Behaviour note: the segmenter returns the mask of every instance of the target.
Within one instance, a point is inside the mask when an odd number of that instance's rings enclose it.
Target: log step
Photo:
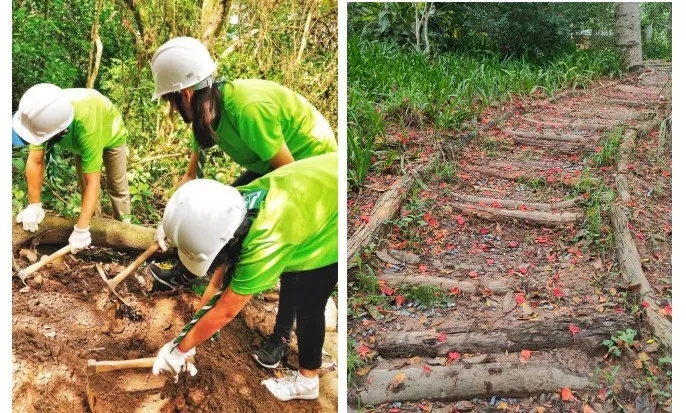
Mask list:
[[[593,137],[570,134],[565,134],[543,133],[536,132],[518,131],[507,129],[502,131],[506,134],[515,136],[515,141],[518,141],[520,137],[529,140],[535,140],[550,141],[568,144],[584,144],[595,141]]]
[[[589,354],[605,349],[602,343],[610,333],[630,328],[637,329],[636,321],[630,315],[619,313],[614,314],[608,313],[582,317],[565,316],[547,320],[512,322],[507,329],[490,329],[483,327],[473,326],[436,328],[431,330],[413,332],[395,331],[378,332],[376,339],[376,351],[385,359],[417,356],[432,357],[444,356],[450,352],[469,353],[483,353],[516,352],[526,349],[531,350],[541,350],[568,347],[575,347]],[[570,331],[570,325],[578,327],[578,333],[573,335]]]
[[[487,221],[505,221],[515,219],[524,221],[528,223],[547,225],[557,225],[581,221],[584,217],[583,212],[556,212],[534,211],[524,211],[500,208],[483,207],[478,205],[458,203],[452,205],[465,214],[471,215]]]
[[[377,405],[384,402],[432,400],[451,401],[479,398],[488,398],[494,395],[513,397],[537,396],[543,393],[557,392],[562,388],[569,388],[573,390],[595,389],[597,385],[593,383],[590,371],[575,372],[568,369],[561,363],[551,362],[537,362],[531,361],[525,364],[517,361],[476,364],[459,362],[448,365],[433,366],[424,364],[400,368],[379,365],[367,374],[364,387],[357,394],[351,393],[351,403],[359,402],[363,405]]]

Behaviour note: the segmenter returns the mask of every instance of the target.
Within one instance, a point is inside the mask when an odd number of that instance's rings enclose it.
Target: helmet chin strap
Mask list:
[[[214,80],[212,75],[210,75],[210,76],[190,87],[190,89],[194,90],[198,90],[203,89],[207,87],[212,86]]]

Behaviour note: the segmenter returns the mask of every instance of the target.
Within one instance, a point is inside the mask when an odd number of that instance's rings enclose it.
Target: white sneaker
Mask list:
[[[287,401],[295,399],[312,400],[318,398],[319,392],[319,379],[317,375],[315,378],[309,379],[303,376],[299,372],[294,375],[278,379],[268,379],[261,382],[276,398],[282,401]]]

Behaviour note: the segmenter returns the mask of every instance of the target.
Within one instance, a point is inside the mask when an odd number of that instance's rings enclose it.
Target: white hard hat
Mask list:
[[[151,69],[155,84],[155,91],[152,99],[156,99],[167,93],[174,92],[193,86],[210,79],[209,83],[205,82],[205,86],[211,85],[211,77],[217,66],[211,57],[206,47],[197,39],[189,37],[177,37],[168,41],[158,48],[151,60]]]
[[[203,277],[215,258],[227,242],[233,238],[235,232],[242,222],[247,212],[246,204],[239,192],[234,188],[209,179],[195,179],[184,184],[173,194],[166,207],[163,217],[163,227],[166,235],[177,247],[180,259],[186,268],[198,277]]]
[[[68,127],[74,118],[74,110],[70,101],[60,87],[52,84],[44,83],[35,85],[27,90],[21,98],[18,109],[13,118],[12,127],[23,140],[33,144],[39,145],[47,141],[55,135]]]

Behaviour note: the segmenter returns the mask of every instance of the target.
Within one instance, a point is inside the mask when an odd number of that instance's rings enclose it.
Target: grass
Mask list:
[[[473,56],[447,53],[432,57],[405,51],[383,43],[367,41],[351,35],[348,39],[348,120],[348,164],[351,171],[348,178],[351,189],[359,188],[371,166],[372,152],[377,149],[385,134],[385,123],[390,122],[409,127],[431,127],[438,131],[460,129],[466,121],[476,120],[484,108],[518,96],[551,95],[563,88],[583,88],[602,76],[616,77],[622,75],[616,54],[609,50],[581,50],[560,55],[547,64],[539,65],[521,58],[500,59],[496,56]]]

